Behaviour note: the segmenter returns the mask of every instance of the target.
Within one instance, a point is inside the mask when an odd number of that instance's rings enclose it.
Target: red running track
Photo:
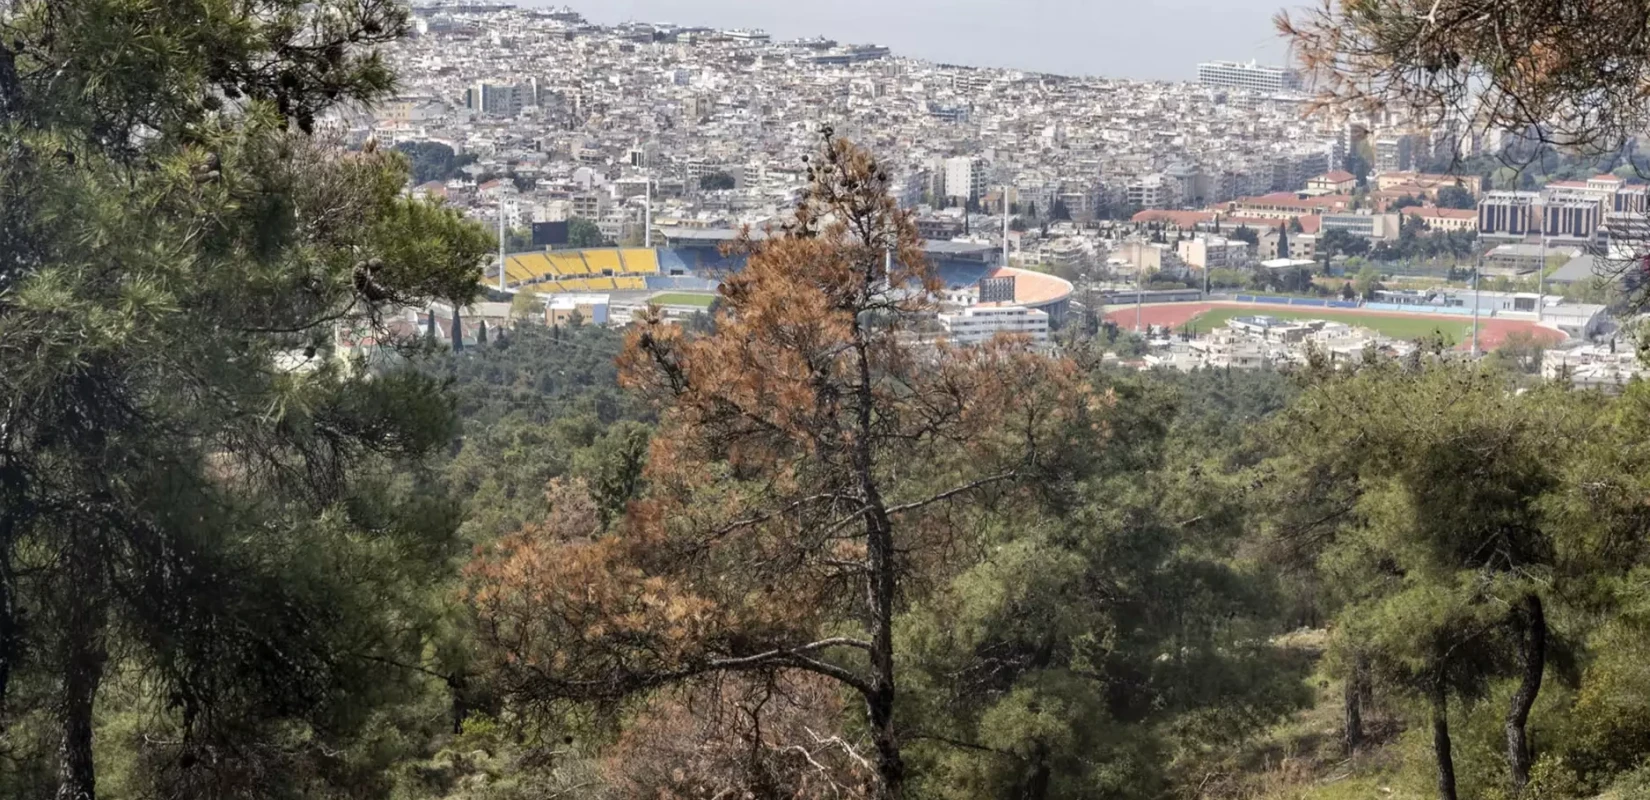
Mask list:
[[[1141,326],[1167,326],[1176,329],[1218,306],[1252,308],[1262,314],[1268,307],[1264,304],[1214,303],[1171,303],[1141,306],[1138,310]],[[1485,351],[1493,350],[1501,345],[1510,334],[1519,331],[1528,332],[1539,340],[1549,344],[1561,343],[1566,337],[1561,333],[1531,321],[1481,318],[1479,334],[1480,346]],[[1373,317],[1400,317],[1463,321],[1462,317],[1348,309],[1331,309],[1336,312]],[[1136,309],[1124,307],[1107,313],[1106,318],[1126,330],[1132,330],[1136,322]],[[1471,349],[1470,340],[1459,344],[1459,349]],[[1296,311],[1309,310],[1302,307],[1292,307]]]

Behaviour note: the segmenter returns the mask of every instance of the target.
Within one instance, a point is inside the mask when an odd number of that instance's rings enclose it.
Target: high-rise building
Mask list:
[[[465,104],[467,108],[488,116],[511,117],[518,116],[524,107],[537,104],[538,100],[537,81],[516,84],[494,83],[486,81],[478,81],[465,92]]]
[[[1276,93],[1299,91],[1302,86],[1300,74],[1296,71],[1288,68],[1258,64],[1254,61],[1240,62],[1215,61],[1198,64],[1198,82],[1208,86]]]
[[[1382,135],[1375,139],[1373,145],[1375,159],[1374,168],[1378,173],[1411,171],[1414,167],[1414,140],[1409,134]]]
[[[955,197],[962,201],[977,200],[983,195],[986,183],[986,171],[984,161],[973,157],[961,156],[944,160],[944,171],[945,177],[944,190],[946,197]]]

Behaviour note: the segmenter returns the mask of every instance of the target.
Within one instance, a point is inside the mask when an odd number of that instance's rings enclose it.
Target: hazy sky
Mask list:
[[[888,46],[901,55],[951,63],[1137,79],[1191,79],[1199,61],[1220,59],[1282,62],[1286,50],[1272,29],[1271,15],[1292,0],[566,0],[593,22],[608,24],[628,20],[722,27],[760,27],[779,38],[821,35],[846,43],[874,43]],[[563,0],[523,0],[538,5],[560,5]]]

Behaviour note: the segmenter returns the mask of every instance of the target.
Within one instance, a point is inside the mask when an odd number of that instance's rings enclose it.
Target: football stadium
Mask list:
[[[505,256],[505,282],[507,290],[530,289],[540,294],[599,293],[640,296],[663,292],[709,292],[715,289],[721,276],[744,267],[744,256],[723,254],[721,247],[738,235],[732,230],[667,231],[663,248],[606,248],[525,252]],[[1013,278],[1013,303],[1048,312],[1053,325],[1063,320],[1073,291],[1071,283],[1053,276],[999,265],[999,251],[991,245],[948,241],[929,241],[924,251],[948,291],[974,289],[987,279]]]

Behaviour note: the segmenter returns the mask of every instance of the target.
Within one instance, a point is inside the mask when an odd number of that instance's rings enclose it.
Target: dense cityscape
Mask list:
[[[1504,190],[1483,185],[1524,139],[1459,118],[1422,119],[1390,109],[1361,118],[1312,116],[1299,72],[1250,62],[1204,62],[1193,84],[1081,78],[920,62],[873,44],[813,39],[777,41],[762,31],[638,23],[595,26],[571,10],[479,4],[439,4],[415,8],[414,35],[389,51],[403,82],[395,98],[337,118],[357,144],[370,136],[410,153],[419,196],[435,197],[506,233],[509,255],[503,282],[493,267],[488,284],[531,289],[550,306],[621,325],[652,299],[680,318],[702,307],[717,268],[732,266],[717,251],[738,232],[781,223],[807,179],[805,159],[822,125],[887,156],[893,194],[916,218],[948,288],[943,331],[978,338],[998,329],[1045,338],[1062,327],[1073,304],[1091,323],[1113,306],[1109,321],[1159,338],[1205,314],[1203,306],[1132,316],[1115,310],[1131,301],[1228,300],[1301,290],[1408,311],[1444,314],[1477,309],[1498,321],[1489,344],[1451,324],[1448,339],[1482,353],[1515,329],[1547,344],[1603,341],[1616,327],[1597,293],[1564,290],[1598,283],[1600,241],[1645,211],[1645,188],[1628,169],[1535,187],[1520,174]],[[1401,246],[1417,236],[1450,248],[1424,257],[1436,280],[1365,280],[1357,298],[1342,296],[1373,257],[1420,261]],[[1145,364],[1212,365],[1207,345],[1190,351],[1163,338]],[[1022,285],[996,302],[1021,307],[1014,313],[980,307],[979,280],[996,276]],[[1365,329],[1371,344],[1392,352],[1405,349],[1402,337]],[[1560,370],[1597,361],[1555,355]],[[624,252],[543,253],[620,245]],[[1204,294],[1140,294],[1180,286]],[[1271,354],[1301,361],[1304,347]]]

